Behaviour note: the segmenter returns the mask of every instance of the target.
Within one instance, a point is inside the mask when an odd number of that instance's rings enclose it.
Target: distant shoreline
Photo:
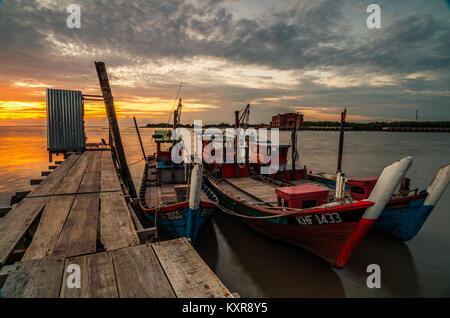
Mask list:
[[[349,122],[345,123],[345,130],[354,131],[374,131],[397,132],[450,132],[450,121],[423,121],[419,122],[411,121],[399,121],[395,122],[377,122],[361,123]],[[305,121],[300,130],[334,131],[340,130],[340,122],[325,122],[327,121],[309,122]],[[141,128],[170,128],[173,126],[167,123],[159,123],[155,124],[148,124]],[[218,128],[233,128],[233,124],[221,123],[213,124],[203,125],[203,128],[217,127]],[[258,124],[252,124],[248,127],[259,128],[272,128],[268,125]],[[178,127],[189,128],[193,128],[193,124],[182,124]]]

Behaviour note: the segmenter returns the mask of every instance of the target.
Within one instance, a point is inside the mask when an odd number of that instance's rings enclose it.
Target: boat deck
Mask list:
[[[6,297],[232,297],[229,292],[194,250],[186,238],[151,244],[141,244],[127,204],[126,199],[109,150],[87,151],[80,155],[71,155],[47,177],[13,209],[0,219],[0,287],[3,283],[2,294]],[[72,264],[79,265],[81,274],[81,288],[69,288],[66,282],[70,280],[68,266]]]
[[[255,202],[264,203],[269,206],[277,206],[277,196],[275,192],[275,188],[280,187],[275,184],[269,183],[251,176],[247,177],[224,179],[219,182],[221,187],[227,192],[235,197],[248,202]],[[334,197],[335,191],[334,189],[330,189],[323,185],[312,180],[301,179],[290,182],[294,185],[314,184],[329,190],[329,201],[332,201]]]

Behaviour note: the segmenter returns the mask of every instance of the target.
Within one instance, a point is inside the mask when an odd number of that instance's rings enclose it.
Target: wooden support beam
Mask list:
[[[152,227],[150,228],[149,228],[138,230],[136,232],[140,241],[141,244],[150,242],[152,239],[156,237],[157,228],[156,227]]]
[[[22,191],[20,192],[16,192],[14,196],[11,197],[10,204],[13,205],[22,201],[30,192],[31,191]]]
[[[6,207],[0,207],[0,218],[6,215],[12,208],[13,207],[10,206]]]
[[[104,62],[95,62],[95,66],[97,71],[99,81],[104,101],[113,142],[117,153],[119,164],[120,172],[123,179],[127,187],[130,194],[135,199],[137,196],[133,181],[131,175],[127,162],[122,142],[118,121],[116,115],[112,94],[108,78],[107,73],[106,67]]]
[[[31,179],[30,181],[30,185],[36,185],[40,184],[43,180],[44,179]]]

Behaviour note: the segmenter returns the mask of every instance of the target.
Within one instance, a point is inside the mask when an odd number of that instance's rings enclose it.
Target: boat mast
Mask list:
[[[344,110],[341,114],[340,132],[339,145],[338,161],[336,175],[336,185],[335,200],[340,201],[338,200],[343,200],[345,197],[345,177],[343,172],[342,174],[342,157],[343,153],[344,131],[344,127],[346,116],[346,108],[344,108]]]
[[[298,158],[297,147],[297,126],[298,116],[296,113],[296,118],[291,129],[291,148],[292,146],[291,152],[291,156],[292,172],[291,170],[292,176],[292,180],[295,180],[296,173],[295,169],[296,169],[295,164],[297,156]]]
[[[336,173],[340,173],[342,170],[342,157],[343,153],[344,133],[344,126],[346,118],[346,109],[345,107],[343,112],[341,112],[340,132],[339,143],[339,147],[338,158],[337,169]]]

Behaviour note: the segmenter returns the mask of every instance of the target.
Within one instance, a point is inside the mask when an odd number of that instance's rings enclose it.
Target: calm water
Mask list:
[[[197,239],[196,248],[208,264],[232,292],[237,292],[243,297],[450,297],[450,190],[447,189],[418,235],[411,241],[404,243],[380,233],[370,233],[359,247],[345,268],[340,270],[332,268],[326,263],[310,253],[295,247],[269,239],[249,229],[236,219],[218,212],[201,230]],[[346,132],[343,167],[347,176],[376,176],[387,165],[407,155],[413,155],[415,159],[412,167],[408,174],[411,179],[411,187],[425,188],[432,180],[438,168],[450,162],[450,134],[359,132]],[[46,135],[44,127],[0,127],[0,206],[9,205],[10,196],[15,192],[30,189],[29,179],[40,178],[40,172],[48,169],[48,155],[46,151]],[[301,164],[314,171],[335,171],[336,165],[338,132],[299,132],[299,145]],[[123,126],[121,130],[129,164],[137,163],[130,167],[135,182],[139,185],[143,166],[142,157],[134,128]],[[381,289],[368,289],[365,284],[367,276],[366,271],[367,265],[374,263],[381,266]],[[94,142],[107,137],[107,130],[99,127],[87,127],[88,142]],[[153,129],[141,129],[147,153],[151,153],[155,150],[151,140]],[[289,132],[282,132],[281,141],[288,143]]]

